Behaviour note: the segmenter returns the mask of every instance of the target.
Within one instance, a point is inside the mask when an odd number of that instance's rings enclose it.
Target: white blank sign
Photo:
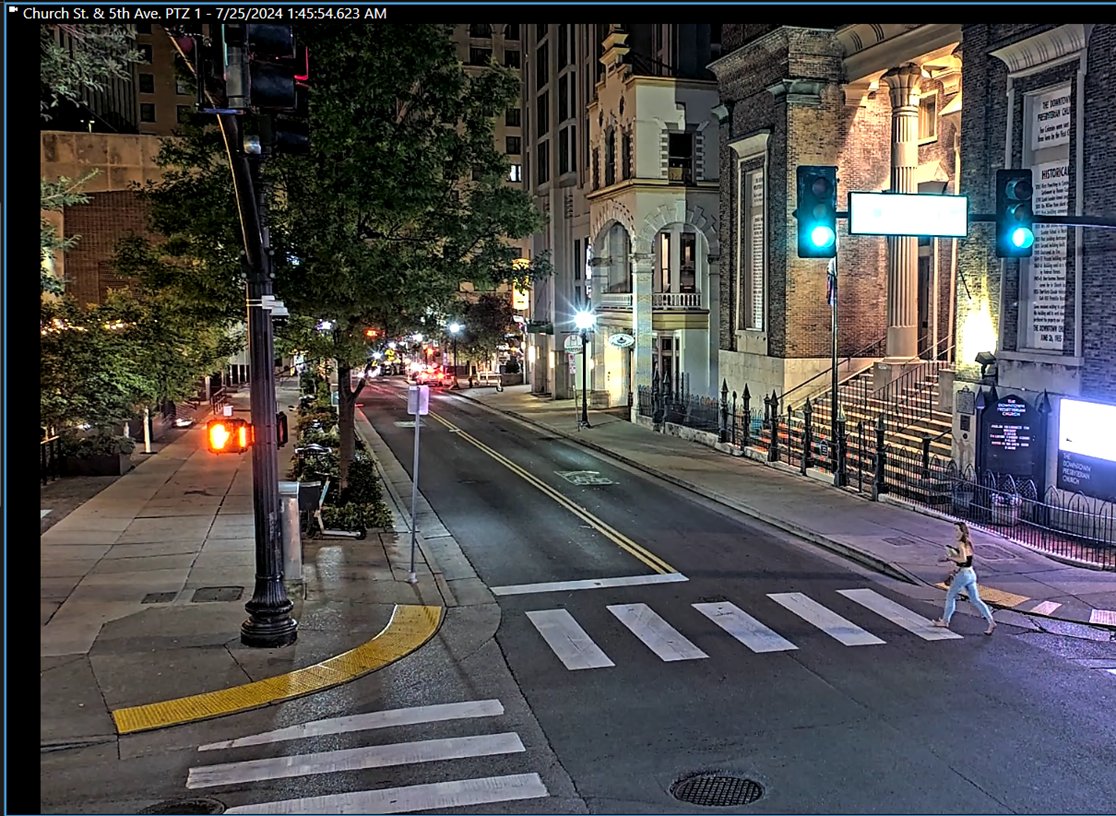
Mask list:
[[[968,229],[968,196],[858,192],[849,192],[849,234],[939,237],[966,237]]]

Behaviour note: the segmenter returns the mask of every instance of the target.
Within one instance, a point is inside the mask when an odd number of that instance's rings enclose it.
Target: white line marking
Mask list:
[[[755,653],[796,650],[796,646],[730,602],[692,604],[692,606]]]
[[[41,519],[52,512],[52,510],[51,509],[43,510],[41,508],[41,513],[40,517]]]
[[[838,590],[838,593],[878,614],[923,639],[930,641],[950,639],[960,639],[962,636],[944,628],[935,627],[931,620],[918,615],[905,607],[869,589],[854,589],[852,590]]]
[[[1043,601],[1030,610],[1030,612],[1041,615],[1050,615],[1063,605],[1061,603],[1050,601]]]
[[[229,808],[224,812],[235,814],[298,814],[321,813],[352,814],[390,814],[423,811],[443,812],[451,808],[497,802],[547,797],[549,793],[538,774],[531,773],[396,787],[261,803]]]
[[[623,605],[610,605],[606,608],[626,627],[662,660],[668,662],[708,658],[706,654],[676,630],[646,604],[638,603]]]
[[[199,746],[198,751],[204,751],[258,745],[310,737],[440,721],[503,715],[504,709],[499,700],[483,700],[387,710],[355,715],[318,720],[234,739],[216,742]]]
[[[677,572],[669,573],[594,579],[575,580],[558,582],[549,582],[491,587],[490,591],[495,595],[515,595],[562,591],[568,591],[642,585],[689,581],[687,577]]]
[[[1090,615],[1090,623],[1095,624],[1099,624],[1116,625],[1116,610],[1093,609]]]
[[[517,734],[507,732],[497,734],[447,738],[340,750],[193,767],[189,769],[187,788],[193,789],[274,779],[384,767],[461,758],[523,752],[525,748]]]
[[[570,670],[610,667],[615,665],[595,643],[565,609],[529,611],[525,614],[561,662]]]
[[[855,646],[884,644],[885,641],[868,632],[801,593],[777,593],[767,595],[774,601],[846,646]]]
[[[1110,669],[1105,669],[1106,672],[1111,674],[1116,677],[1116,668],[1112,668]]]

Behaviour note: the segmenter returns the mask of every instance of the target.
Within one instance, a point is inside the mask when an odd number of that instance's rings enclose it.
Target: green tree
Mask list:
[[[470,361],[476,362],[489,360],[496,352],[498,346],[507,342],[507,335],[514,330],[513,312],[509,299],[493,293],[485,293],[480,295],[477,301],[464,304],[462,311],[463,323],[465,327],[462,348]]]
[[[130,80],[132,65],[141,58],[128,27],[119,25],[81,25],[54,24],[40,26],[40,50],[41,118],[49,121],[55,108],[64,100],[78,102],[86,92],[103,91],[113,78]]]

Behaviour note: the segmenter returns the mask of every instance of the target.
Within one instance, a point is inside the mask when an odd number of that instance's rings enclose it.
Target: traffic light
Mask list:
[[[209,419],[206,430],[207,449],[213,453],[244,453],[252,443],[251,425],[243,419],[228,417]]]
[[[996,176],[996,256],[1003,258],[1032,257],[1034,237],[1034,216],[1032,207],[1033,185],[1031,168],[998,170]]]
[[[797,206],[794,214],[797,220],[798,256],[808,258],[832,258],[836,256],[836,219],[837,215],[836,180],[837,167],[833,166],[798,166],[797,171]]]
[[[278,411],[276,417],[276,424],[277,446],[282,447],[286,445],[289,440],[289,427],[287,414],[282,411]]]
[[[297,70],[295,39],[291,26],[279,24],[250,24],[245,24],[245,37],[249,61],[249,98],[251,107],[263,111],[293,111],[297,108],[296,79]]]

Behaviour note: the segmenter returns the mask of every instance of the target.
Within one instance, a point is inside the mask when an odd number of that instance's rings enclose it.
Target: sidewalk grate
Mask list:
[[[157,593],[148,593],[141,602],[143,604],[150,604],[171,603],[176,597],[178,592],[157,592]]]
[[[242,596],[243,592],[243,587],[237,586],[226,586],[224,587],[208,587],[198,588],[194,593],[191,602],[195,603],[204,602],[230,602],[239,600]]]

